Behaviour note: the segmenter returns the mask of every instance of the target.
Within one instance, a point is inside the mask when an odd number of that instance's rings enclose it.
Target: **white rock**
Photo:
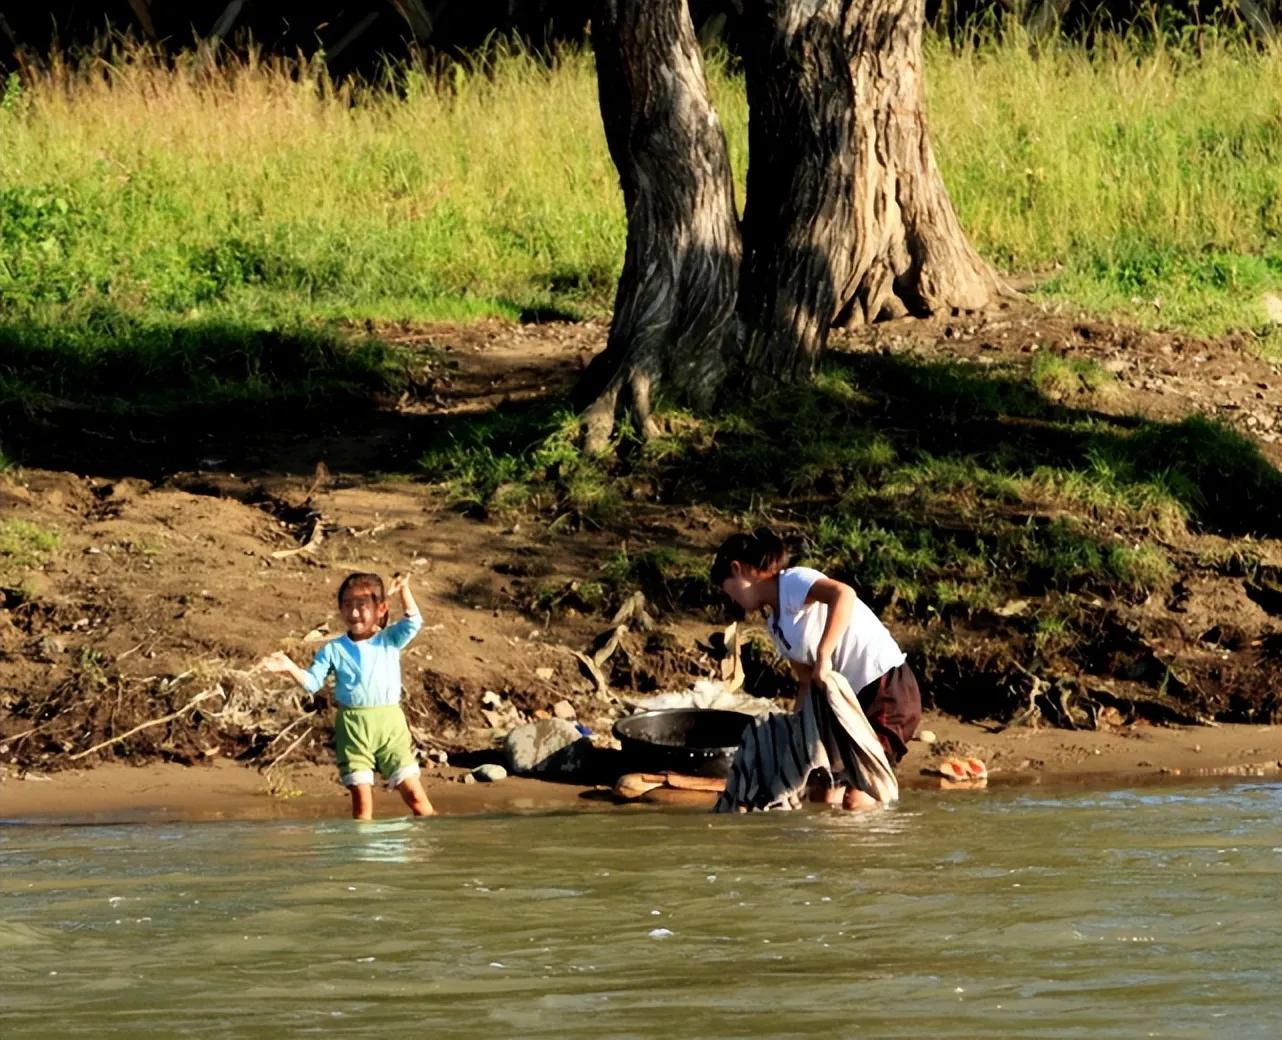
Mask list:
[[[582,771],[592,750],[591,743],[571,722],[553,717],[520,726],[510,732],[504,742],[504,753],[511,773],[570,778]]]
[[[502,765],[486,763],[476,767],[470,774],[477,782],[491,783],[498,782],[506,779],[508,775],[507,771]]]

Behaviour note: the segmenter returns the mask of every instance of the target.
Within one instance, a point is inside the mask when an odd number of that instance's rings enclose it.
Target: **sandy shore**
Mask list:
[[[1182,728],[1136,726],[1110,731],[1008,729],[997,733],[943,716],[927,715],[921,728],[937,737],[934,746],[915,741],[899,772],[904,790],[939,789],[940,781],[926,772],[940,749],[979,755],[990,765],[989,786],[1027,785],[1111,788],[1235,777],[1282,776],[1282,727],[1225,726]],[[347,813],[347,796],[327,767],[301,766],[268,780],[256,770],[224,760],[197,767],[161,764],[136,767],[110,764],[90,769],[45,774],[5,775],[0,781],[0,821],[107,823],[176,820],[264,820],[294,818],[343,818]],[[563,811],[570,809],[629,811],[637,804],[619,805],[605,790],[515,777],[496,784],[463,784],[465,770],[440,767],[424,777],[437,811],[450,815]],[[648,797],[644,804],[704,805],[711,796],[661,790]],[[375,813],[383,818],[404,813],[399,797],[379,792]]]

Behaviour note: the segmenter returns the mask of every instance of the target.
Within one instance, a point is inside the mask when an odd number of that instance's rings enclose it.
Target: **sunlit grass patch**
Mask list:
[[[0,584],[12,587],[22,587],[24,583],[24,573],[45,564],[61,542],[57,531],[20,518],[0,520]]]
[[[1072,591],[1084,588],[1118,588],[1128,592],[1144,592],[1169,577],[1173,570],[1164,553],[1151,543],[1130,546],[1115,538],[1094,533],[1073,518],[1062,518],[1045,525],[1030,525],[1002,547],[1003,562],[1014,563],[1026,569],[1025,585],[1028,591],[1039,593],[1051,590]]]
[[[524,508],[556,510],[557,521],[604,523],[618,513],[623,493],[609,477],[607,460],[590,456],[579,450],[580,419],[558,402],[465,418],[445,435],[443,441],[420,457],[420,468],[429,480],[442,484],[455,504],[480,512],[502,512]]]
[[[1038,614],[1034,621],[1032,638],[1034,649],[1044,657],[1050,656],[1072,645],[1076,637],[1072,621],[1059,612],[1048,611]]]
[[[1071,401],[1082,398],[1103,397],[1117,385],[1114,377],[1095,362],[1086,359],[1070,358],[1047,353],[1039,353],[1033,363],[1030,375],[1031,382],[1044,396],[1053,401]]]
[[[985,40],[955,49],[931,40],[926,78],[934,140],[946,181],[963,222],[982,252],[1006,270],[1056,272],[1038,292],[1085,309],[1118,313],[1150,325],[1169,325],[1213,334],[1232,328],[1255,328],[1262,322],[1260,295],[1282,286],[1282,93],[1278,93],[1282,51],[1274,42],[1261,47],[1227,34],[1199,39],[1196,49],[1171,37],[1096,36],[1091,50],[1063,41],[1041,41],[1033,48],[1010,32],[1000,44]]]
[[[444,78],[415,64],[391,65],[381,83],[332,83],[321,63],[252,57],[215,64],[188,54],[163,62],[146,50],[61,59],[6,86],[0,106],[0,302],[11,320],[79,328],[89,307],[112,307],[153,321],[210,320],[272,329],[283,320],[362,318],[405,320],[606,314],[622,260],[626,228],[618,177],[605,149],[592,58],[586,51],[564,50],[549,59],[495,46]],[[1027,42],[1011,34],[959,47],[928,41],[926,79],[932,141],[962,222],[982,253],[1006,271],[1054,272],[1038,291],[1051,299],[1195,330],[1268,329],[1261,300],[1282,290],[1282,45],[1204,36],[1195,50],[1177,41],[1097,36],[1093,47]],[[742,202],[747,159],[747,109],[744,85],[733,64],[717,54],[708,69]]]
[[[940,529],[929,523],[905,519],[900,523],[882,522],[838,511],[820,518],[806,553],[813,563],[855,585],[877,605],[897,606],[908,614],[926,614],[946,611],[967,613],[992,606],[997,600],[1000,575],[995,571],[987,547],[967,531]]]

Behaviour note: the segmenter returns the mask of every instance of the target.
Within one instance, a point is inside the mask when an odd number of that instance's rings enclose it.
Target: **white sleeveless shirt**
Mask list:
[[[767,628],[778,652],[787,659],[813,667],[816,651],[827,621],[828,605],[817,602],[806,604],[806,597],[815,581],[826,576],[813,568],[795,567],[783,570],[778,574],[779,610],[777,617],[772,611],[767,611]],[[839,638],[832,656],[832,667],[846,678],[856,693],[890,670],[905,663],[906,657],[887,628],[861,599],[856,598],[846,630]]]

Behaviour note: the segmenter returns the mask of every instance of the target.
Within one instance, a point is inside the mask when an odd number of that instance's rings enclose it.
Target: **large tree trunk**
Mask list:
[[[848,4],[835,0],[750,0],[745,5],[745,67],[749,114],[749,166],[743,228],[744,254],[740,285],[740,310],[744,331],[744,358],[751,384],[759,388],[777,380],[792,382],[810,375],[838,307],[838,293],[848,280],[854,222],[852,97],[841,17]]]
[[[740,291],[745,332],[745,359],[756,383],[807,378],[825,344],[831,324],[952,310],[979,310],[1005,291],[1000,281],[971,248],[959,224],[933,158],[922,105],[922,0],[757,0],[746,5],[749,52],[745,62],[750,110],[748,195],[744,219],[744,260]]]
[[[607,145],[620,176],[628,222],[626,251],[607,348],[591,364],[579,387],[580,402],[585,402],[585,442],[590,451],[605,448],[617,419],[625,415],[649,432],[652,408],[658,396],[697,408],[710,407],[725,382],[733,344],[735,299],[740,249],[731,175],[723,132],[710,100],[701,58],[685,0],[601,0],[591,26]]]
[[[907,314],[922,315],[983,309],[1011,291],[972,248],[961,227],[933,156],[925,121],[922,41],[924,0],[867,0],[844,3],[843,28],[850,57],[849,78],[853,94],[855,162],[854,253],[847,283],[842,287],[839,323],[868,322]]]

